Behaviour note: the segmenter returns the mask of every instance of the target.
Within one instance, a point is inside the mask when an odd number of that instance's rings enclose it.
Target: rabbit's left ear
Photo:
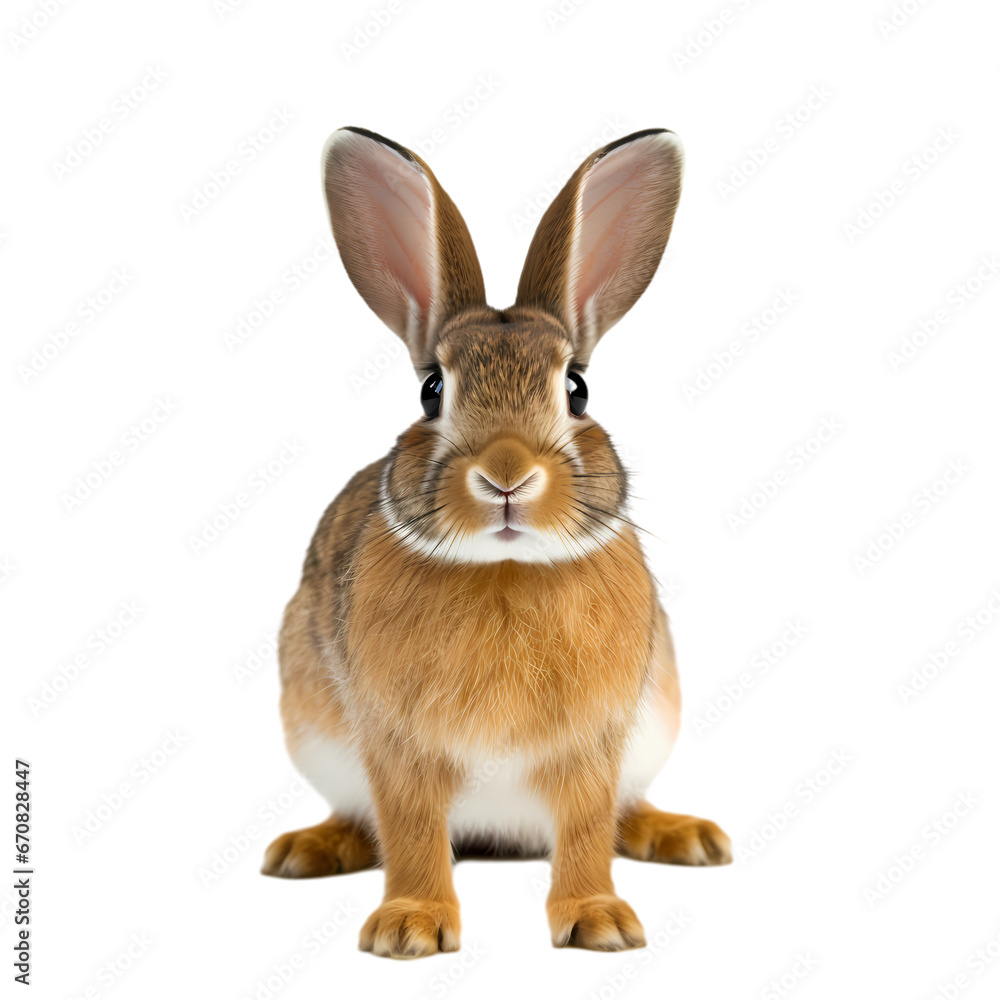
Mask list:
[[[584,161],[543,215],[529,249],[520,280],[516,305],[541,307],[562,321],[574,342],[578,359],[585,362],[599,338],[632,307],[649,283],[659,263],[669,237],[681,189],[683,151],[674,133],[661,129],[651,129],[629,135],[598,150]]]

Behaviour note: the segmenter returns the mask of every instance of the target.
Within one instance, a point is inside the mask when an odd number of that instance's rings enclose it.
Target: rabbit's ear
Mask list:
[[[434,344],[445,319],[468,307],[485,305],[485,291],[479,263],[469,232],[459,212],[423,160],[397,143],[361,128],[342,128],[329,137],[323,152],[323,180],[334,236],[348,276],[372,310],[407,343],[414,364],[421,367],[432,361]]]
[[[582,163],[541,218],[529,250],[519,284],[516,305],[540,307],[563,321],[575,343],[578,359],[586,361],[599,338],[630,309],[650,282],[666,246],[680,194],[683,163],[683,150],[674,133],[661,129],[651,129],[631,134],[596,151]]]

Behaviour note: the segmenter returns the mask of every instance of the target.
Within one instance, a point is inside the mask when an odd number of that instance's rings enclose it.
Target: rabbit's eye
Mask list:
[[[580,373],[573,371],[568,371],[566,378],[566,386],[570,410],[572,414],[578,417],[583,416],[586,410],[588,401],[588,390],[585,382]]]
[[[429,420],[439,416],[443,386],[443,378],[441,372],[433,371],[424,381],[421,390],[421,401],[425,414]]]

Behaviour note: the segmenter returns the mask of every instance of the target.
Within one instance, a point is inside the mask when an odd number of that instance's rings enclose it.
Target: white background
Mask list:
[[[996,702],[1000,622],[997,292],[997,8],[981,1],[878,2],[655,5],[603,0],[493,5],[401,0],[380,26],[369,18],[384,1],[183,3],[71,2],[27,39],[41,6],[14,0],[3,11],[2,385],[3,734],[11,802],[15,754],[32,762],[35,990],[47,997],[563,996],[568,997],[990,997],[1000,988],[1000,961],[978,964],[977,948],[1000,956]],[[610,429],[634,475],[635,509],[674,624],[685,696],[685,733],[651,795],[662,808],[713,817],[731,833],[740,857],[730,868],[701,870],[615,862],[616,886],[645,922],[649,949],[610,955],[551,949],[544,910],[546,863],[463,863],[457,867],[466,969],[451,956],[395,964],[356,951],[359,926],[381,898],[380,871],[298,883],[258,876],[263,849],[274,835],[324,818],[319,796],[300,789],[281,740],[276,662],[267,650],[320,512],[354,471],[383,453],[419,411],[416,377],[334,260],[311,259],[328,231],[317,162],[326,135],[343,124],[365,125],[422,152],[460,208],[478,245],[492,304],[509,305],[539,208],[594,145],[651,125],[675,129],[687,147],[686,185],[665,261],[644,298],[598,349],[590,374],[591,412]],[[198,555],[190,539],[242,489],[253,502]],[[276,288],[285,298],[233,351],[224,340]],[[781,292],[795,301],[753,342],[742,332]],[[260,492],[249,482],[288,442],[299,451]],[[123,270],[129,281],[88,323],[86,302]],[[0,889],[5,977],[11,976],[12,892]],[[806,633],[764,672],[758,652],[781,642],[790,622]],[[102,652],[100,635],[131,601],[141,610]],[[64,166],[103,118],[112,127],[75,167]],[[99,483],[82,503],[68,504],[80,476]],[[911,697],[900,689],[916,671],[935,676]],[[231,160],[239,167],[220,192],[211,181]],[[96,469],[117,449],[124,460],[104,479]],[[263,132],[278,110],[292,120],[278,133]],[[367,21],[374,38],[349,51]]]

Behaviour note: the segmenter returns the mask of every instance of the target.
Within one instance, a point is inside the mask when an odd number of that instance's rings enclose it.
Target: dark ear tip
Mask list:
[[[669,135],[674,137],[674,142],[679,146],[680,142],[673,131],[665,128],[648,128],[630,134],[614,141],[610,143],[602,149],[598,159],[602,158],[615,150],[632,143],[640,139],[655,135]]]
[[[398,143],[390,139],[372,131],[362,127],[352,126],[344,126],[336,131],[349,131],[374,141],[388,148],[404,158],[408,161],[416,165],[418,161],[410,151]]]

